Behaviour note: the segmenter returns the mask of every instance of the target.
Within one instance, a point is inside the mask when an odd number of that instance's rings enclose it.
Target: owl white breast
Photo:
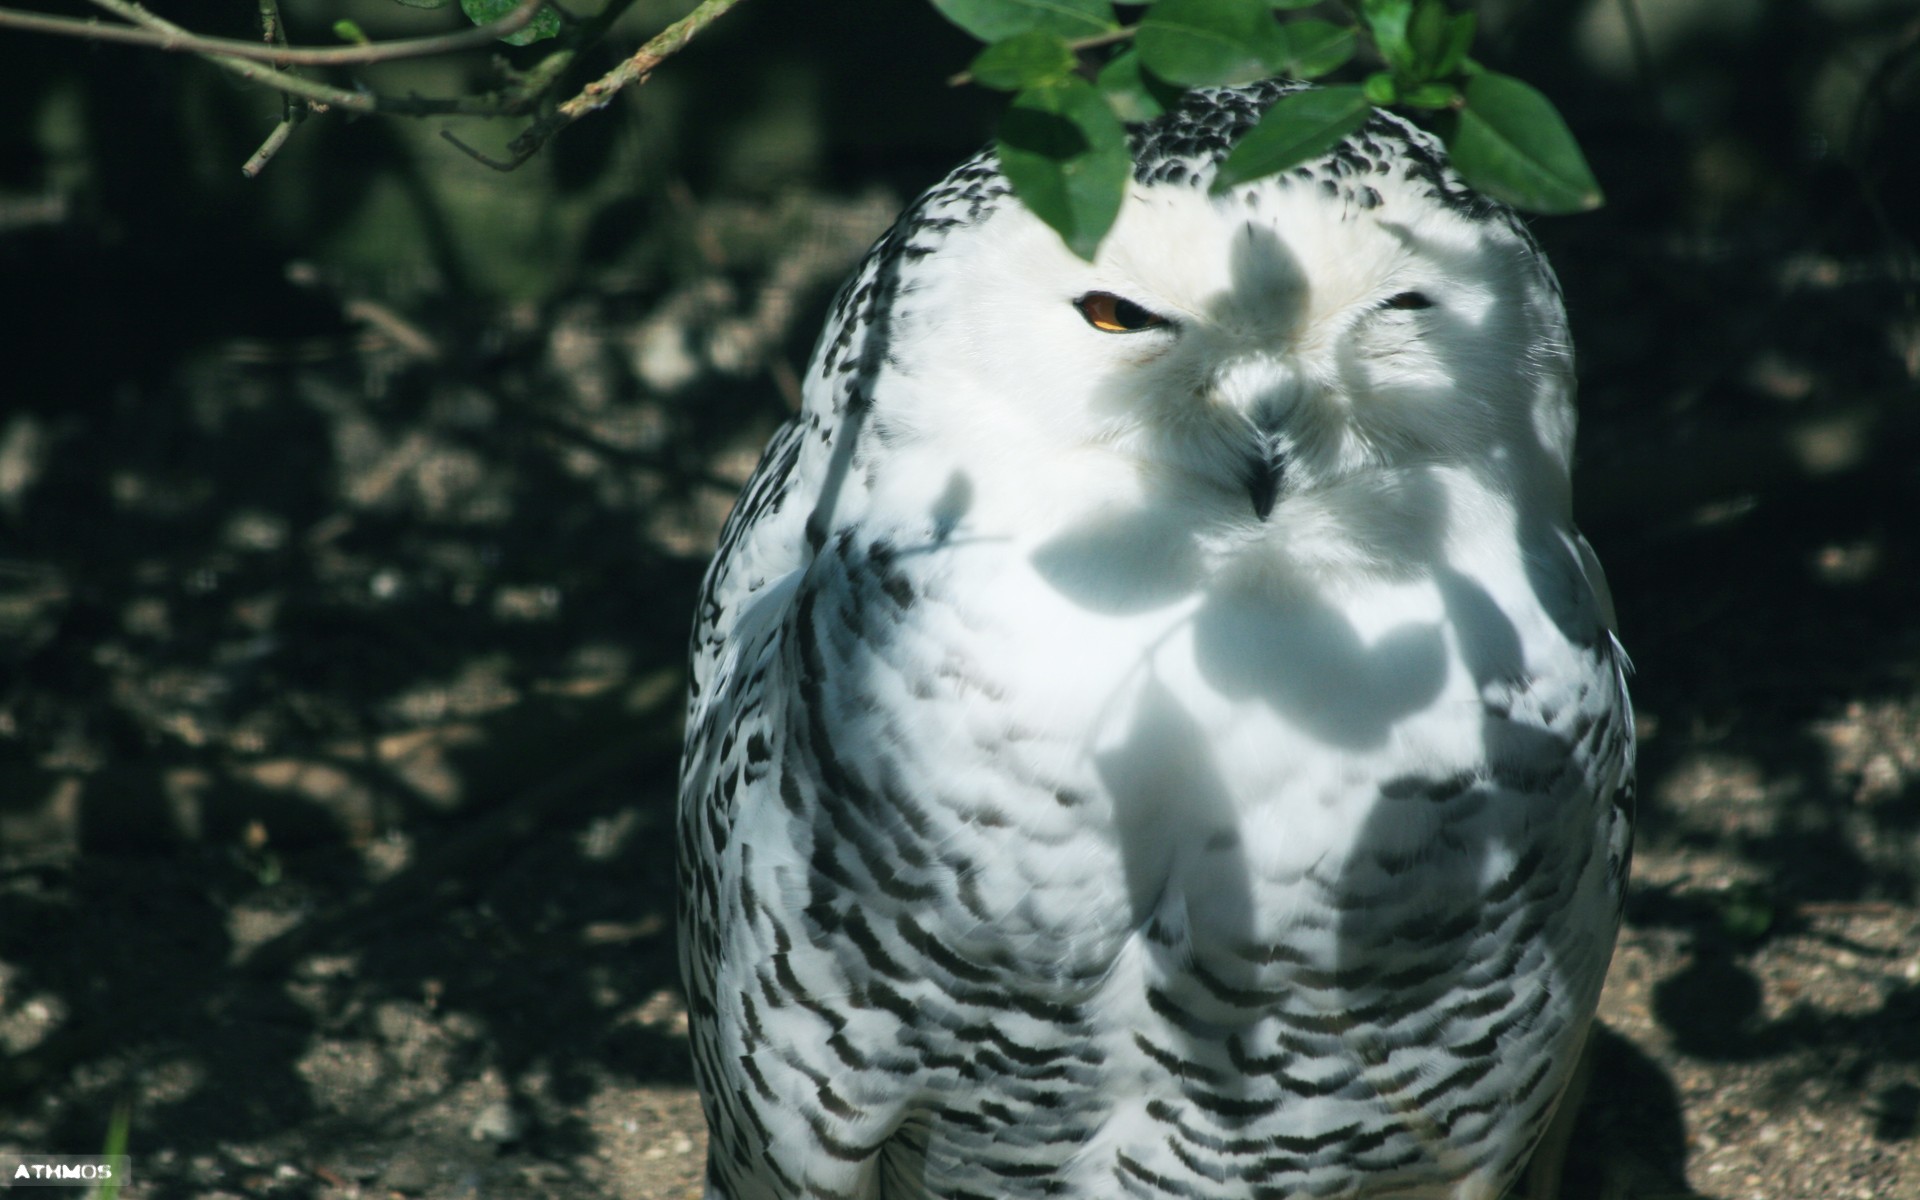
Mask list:
[[[1319,162],[1217,195],[1209,187],[1225,149],[1285,88],[1208,90],[1134,135],[1135,181],[1117,226],[1089,264],[1013,200],[990,155],[967,162],[910,208],[843,291],[808,374],[804,411],[777,436],[729,523],[699,602],[680,810],[681,942],[714,1197],[1496,1197],[1525,1163],[1573,1069],[1612,948],[1629,852],[1633,746],[1623,667],[1598,565],[1569,518],[1574,376],[1559,288],[1514,215],[1463,188],[1428,135],[1381,115]]]

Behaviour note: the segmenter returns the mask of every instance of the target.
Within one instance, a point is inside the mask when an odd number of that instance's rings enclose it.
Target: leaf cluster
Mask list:
[[[505,45],[522,46],[557,37],[563,29],[563,21],[559,11],[548,5],[540,8],[523,28],[499,38]],[[519,0],[457,0],[463,15],[476,26],[483,26],[505,19],[517,6]],[[343,40],[359,44],[372,44],[370,40],[355,22],[343,19],[334,23],[334,33]],[[405,8],[440,9],[452,6],[456,0],[394,0]]]
[[[1274,174],[1324,154],[1364,123],[1377,106],[1407,111],[1442,137],[1462,178],[1482,192],[1527,211],[1556,214],[1586,211],[1602,203],[1601,191],[1565,123],[1545,95],[1516,78],[1487,70],[1470,56],[1477,25],[1473,12],[1454,12],[1445,0],[1352,0],[1340,7],[1309,0],[1161,0],[1125,6],[1140,19],[1124,25],[1110,0],[931,0],[947,18],[986,44],[967,72],[973,83],[1014,94],[997,130],[996,152],[1016,195],[1083,257],[1091,258],[1118,215],[1131,169],[1125,126],[1166,112],[1188,88],[1239,84],[1277,75],[1312,81],[1343,71],[1357,79],[1284,95],[1231,149],[1214,184],[1222,189]]]
[[[501,40],[512,45],[524,45],[556,36],[561,32],[562,22],[559,13],[551,7],[543,7],[527,27]],[[464,15],[476,25],[484,25],[501,19],[515,7],[516,0],[458,0]],[[450,0],[400,0],[401,3],[419,7],[442,7]]]

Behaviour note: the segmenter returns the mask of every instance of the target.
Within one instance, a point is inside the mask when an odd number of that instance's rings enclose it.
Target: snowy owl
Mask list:
[[[1083,262],[1013,197],[990,152],[963,164],[906,211],[841,293],[806,376],[803,411],[776,436],[728,523],[698,604],[679,816],[680,953],[709,1140],[711,1200],[1122,1197],[1494,1200],[1516,1179],[1574,1073],[1615,938],[1629,857],[1634,746],[1625,670],[1599,565],[1569,518],[1574,376],[1559,286],[1516,217],[1461,185],[1433,137],[1381,114],[1318,162],[1224,192],[1210,188],[1226,149],[1289,84],[1193,92],[1181,109],[1134,130],[1131,193],[1096,259]]]

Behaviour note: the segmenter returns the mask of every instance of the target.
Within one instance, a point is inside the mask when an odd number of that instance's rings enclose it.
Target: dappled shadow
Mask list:
[[[1913,769],[1920,654],[1910,616],[1920,602],[1920,479],[1911,471],[1920,436],[1911,400],[1920,368],[1913,341],[1916,161],[1897,147],[1918,105],[1911,27],[1885,12],[1783,3],[1696,23],[1704,9],[1672,6],[1639,56],[1626,26],[1633,6],[1535,8],[1514,33],[1524,67],[1565,82],[1553,95],[1578,130],[1610,202],[1590,220],[1536,223],[1564,283],[1581,363],[1583,428],[1575,494],[1582,523],[1607,565],[1635,675],[1641,734],[1640,840],[1647,866],[1626,921],[1672,953],[1650,987],[1651,1014],[1674,1049],[1667,1063],[1689,1072],[1708,1147],[1742,1143],[1763,1125],[1783,1148],[1765,1178],[1773,1188],[1820,1195],[1893,1186],[1810,1164],[1824,1156],[1872,1170],[1848,1123],[1883,1128],[1884,1096],[1913,1080],[1920,1063],[1898,961],[1879,950],[1831,940],[1849,910],[1906,930],[1920,889],[1920,780]],[[1819,1104],[1824,1133],[1794,1134],[1777,1115]],[[1818,987],[1832,973],[1856,979],[1853,992]]]
[[[1583,1094],[1569,1147],[1560,1200],[1599,1200],[1603,1197],[1652,1195],[1678,1197],[1695,1195],[1686,1188],[1687,1129],[1680,1096],[1660,1065],[1618,1033],[1596,1023],[1591,1046],[1592,1071]]]
[[[1170,485],[1150,476],[1135,507],[1111,507],[1039,548],[1033,563],[1062,597],[1101,617],[1142,618],[1112,708],[1131,711],[1096,764],[1109,796],[1137,927],[1157,963],[1149,995],[1184,1066],[1175,1072],[1197,1121],[1217,1119],[1242,1144],[1261,1144],[1276,1110],[1291,1113],[1285,1137],[1317,1147],[1352,1139],[1355,1159],[1384,1159],[1410,1183],[1429,1169],[1532,1140],[1573,1064],[1565,1052],[1600,985],[1620,883],[1607,840],[1615,805],[1606,785],[1629,737],[1601,614],[1564,525],[1557,323],[1541,309],[1532,264],[1493,245],[1484,308],[1438,306],[1417,387],[1379,386],[1363,353],[1330,347],[1350,395],[1313,395],[1286,372],[1197,365],[1184,376],[1268,387],[1224,401],[1153,434],[1167,459],[1232,462],[1270,439],[1282,469],[1271,517],[1259,503],[1204,509],[1189,478]],[[1229,287],[1208,302],[1215,323],[1285,331],[1307,304],[1305,275],[1281,238],[1252,219],[1233,236]],[[1540,507],[1512,514],[1512,578],[1458,550],[1472,538],[1467,511],[1502,512],[1474,487]],[[1215,405],[1217,397],[1155,393],[1130,370],[1100,390],[1110,406],[1151,424],[1160,405]],[[1590,655],[1591,678],[1533,677],[1553,653],[1520,633],[1551,624]],[[1172,1154],[1216,1162],[1220,1146],[1166,1117]],[[1348,422],[1388,445],[1341,457]],[[1577,746],[1599,763],[1588,778],[1568,766]],[[1294,1159],[1259,1160],[1283,1180]],[[1214,526],[1185,527],[1196,511],[1214,514]],[[1446,416],[1423,427],[1422,407]]]
[[[102,71],[84,46],[56,43],[1,84],[18,110],[52,112],[63,163],[46,179],[5,174],[6,198],[58,185],[65,215],[47,228],[0,227],[0,265],[24,304],[0,332],[8,376],[0,406],[0,1116],[12,1149],[97,1152],[114,1105],[127,1100],[144,1194],[630,1193],[630,1164],[611,1186],[587,1168],[623,1144],[631,1161],[693,1159],[692,1130],[609,1098],[684,1091],[690,1082],[674,960],[672,811],[688,618],[713,535],[782,403],[840,275],[892,214],[874,168],[915,187],[979,140],[981,97],[956,91],[910,110],[824,93],[821,81],[920,72],[922,59],[890,53],[880,74],[839,65],[877,40],[944,54],[964,38],[922,5],[894,24],[875,3],[855,28],[796,45],[797,14],[712,33],[730,69],[689,70],[651,90],[646,122],[609,113],[517,178],[452,174],[399,125],[310,121],[260,182],[236,172],[261,134],[214,73],[156,95],[165,68]],[[796,153],[762,133],[767,120],[817,120],[811,101],[865,116]],[[792,187],[829,163],[858,163],[846,198]],[[489,224],[475,216],[498,195],[536,201]],[[468,288],[548,297],[518,305]]]
[[[706,383],[673,409],[631,385],[596,397],[553,369],[539,335],[440,362],[335,343],[321,362],[252,364],[253,346],[228,341],[145,383],[11,410],[55,434],[32,460],[33,487],[8,496],[8,732],[39,751],[0,766],[6,860],[0,876],[0,957],[7,965],[0,1103],[22,1120],[57,1093],[34,1145],[97,1152],[111,1106],[130,1101],[149,1195],[195,1195],[218,1183],[305,1195],[341,1173],[379,1179],[390,1158],[365,1146],[397,1134],[468,1141],[458,1123],[491,1103],[508,1113],[468,1155],[503,1145],[549,1159],[597,1151],[586,1102],[610,1081],[685,1086],[689,1081],[675,995],[671,813],[688,617],[707,542],[731,495],[707,470],[744,408],[767,406],[768,387]],[[265,1177],[237,1152],[292,1164],[290,1178]]]
[[[964,43],[896,36],[874,0],[831,29],[802,7],[769,9],[764,39],[713,30],[716,57],[663,71],[635,121],[562,150],[561,189],[628,162],[606,149],[642,128],[651,155],[628,195],[595,214],[581,261],[549,264],[583,286],[555,303],[517,307],[448,294],[446,282],[496,252],[484,236],[440,224],[435,189],[375,123],[302,128],[317,154],[250,186],[234,172],[263,129],[189,77],[100,48],[43,44],[0,83],[16,113],[7,196],[58,192],[70,206],[61,226],[0,234],[0,263],[21,303],[2,330],[8,375],[0,415],[0,911],[1,1124],[68,1151],[97,1149],[113,1101],[134,1095],[133,1144],[159,1194],[323,1192],[317,1165],[375,1187],[391,1148],[451,1129],[437,1100],[467,1087],[522,1114],[516,1147],[555,1154],[605,1141],[583,1098],[604,1079],[685,1084],[683,1045],[672,1021],[668,827],[680,641],[705,545],[742,451],[777,416],[777,365],[803,358],[825,285],[808,276],[784,332],[736,377],[717,371],[700,338],[753,315],[744,301],[772,270],[725,254],[767,231],[697,223],[701,199],[834,180],[919,185],[979,141],[982,101],[929,83],[964,63]],[[1676,939],[1651,990],[1660,1062],[1613,1042],[1617,1134],[1677,1176],[1685,1157],[1671,1064],[1780,1068],[1773,1112],[1798,1112],[1812,1083],[1837,1086],[1903,1154],[1914,1140],[1915,996],[1898,981],[1855,1010],[1781,1006],[1766,960],[1828,935],[1808,913],[1850,903],[1912,913],[1920,820],[1911,720],[1920,668],[1911,217],[1920,208],[1911,65],[1883,59],[1909,17],[1895,7],[1780,3],[1656,32],[1656,61],[1602,69],[1579,24],[1635,5],[1526,5],[1477,57],[1542,85],[1570,117],[1611,199],[1598,215],[1535,223],[1566,286],[1584,377],[1579,513],[1612,575],[1642,714],[1642,843],[1672,869],[1639,889],[1629,928]],[[1294,660],[1355,672],[1387,708],[1421,692],[1427,648],[1407,629],[1392,660],[1368,660],[1335,609],[1305,606],[1301,649],[1249,640],[1225,609],[1202,620],[1219,679],[1355,746],[1377,735],[1378,708],[1325,705],[1270,675]],[[352,317],[361,292],[290,284],[289,257],[320,254],[390,185],[429,279],[372,256],[444,357],[424,358]],[[1180,574],[1124,517],[1052,548],[1059,579]],[[756,133],[783,64],[819,86],[815,160]],[[657,345],[692,350],[701,383],[644,395],[633,366]],[[1504,645],[1499,622],[1470,587],[1449,589],[1449,617]],[[1095,595],[1089,606],[1140,612],[1172,591]],[[245,188],[284,187],[304,203],[271,211]],[[742,143],[787,153],[772,182]],[[668,292],[685,320],[654,339]],[[672,112],[711,115],[660,138]]]

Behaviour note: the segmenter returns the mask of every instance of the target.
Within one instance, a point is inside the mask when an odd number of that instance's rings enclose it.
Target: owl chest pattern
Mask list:
[[[904,1012],[984,996],[1058,1017],[1032,1036],[1055,1047],[1075,1039],[1129,949],[1146,960],[1129,993],[1142,1021],[1184,1041],[1194,1026],[1294,1025],[1298,1037],[1334,1012],[1371,1012],[1374,1026],[1430,1037],[1439,996],[1494,1010],[1487,1021],[1456,1023],[1462,1045],[1502,1032],[1497,1019],[1534,1021],[1510,990],[1497,999],[1460,987],[1465,963],[1487,981],[1541,973],[1545,926],[1589,882],[1593,837],[1574,745],[1606,724],[1569,710],[1549,722],[1524,690],[1483,711],[1488,757],[1440,778],[1395,772],[1337,819],[1350,824],[1337,855],[1298,855],[1291,866],[1257,866],[1260,832],[1245,829],[1239,800],[1205,753],[1205,737],[1174,697],[1145,687],[1124,735],[1101,751],[1011,724],[968,717],[969,707],[1018,709],[1006,683],[948,641],[909,638],[902,628],[912,611],[927,625],[943,600],[900,572],[895,550],[842,540],[836,547],[860,588],[818,588],[800,603],[793,627],[797,702],[787,714],[788,735],[818,793],[797,782],[782,792],[810,825],[808,915],[856,985]],[[1272,1052],[1215,1039],[1221,1062],[1198,1075],[1229,1076],[1235,1058],[1272,1059]],[[1180,1078],[1179,1055],[1163,1046],[1134,1046],[1165,1074]],[[916,703],[938,714],[917,725],[897,715]],[[1494,839],[1493,827],[1534,827],[1532,837]],[[960,1055],[969,1039],[958,1035],[944,1051]],[[1524,810],[1558,804],[1551,819]],[[1294,1076],[1282,1089],[1315,1087]]]
[[[1141,848],[1143,861],[1178,851],[1230,850],[1244,819],[1285,797],[1286,819],[1259,827],[1295,843],[1295,866],[1345,855],[1351,835],[1377,805],[1376,790],[1406,789],[1405,778],[1450,755],[1448,775],[1557,771],[1571,758],[1569,738],[1526,708],[1484,698],[1434,612],[1422,611],[1364,635],[1322,607],[1270,612],[1238,599],[1200,596],[1136,618],[1090,612],[983,562],[963,593],[937,571],[911,573],[906,565],[939,557],[936,546],[906,551],[845,535],[830,548],[838,562],[815,574],[791,621],[790,669],[798,685],[790,719],[836,785],[898,793],[873,811],[900,810],[899,824],[930,840],[999,839],[1001,856],[1027,844],[1052,859],[1062,839],[1081,834],[1157,844]],[[1427,812],[1470,819],[1481,801],[1448,794]]]

